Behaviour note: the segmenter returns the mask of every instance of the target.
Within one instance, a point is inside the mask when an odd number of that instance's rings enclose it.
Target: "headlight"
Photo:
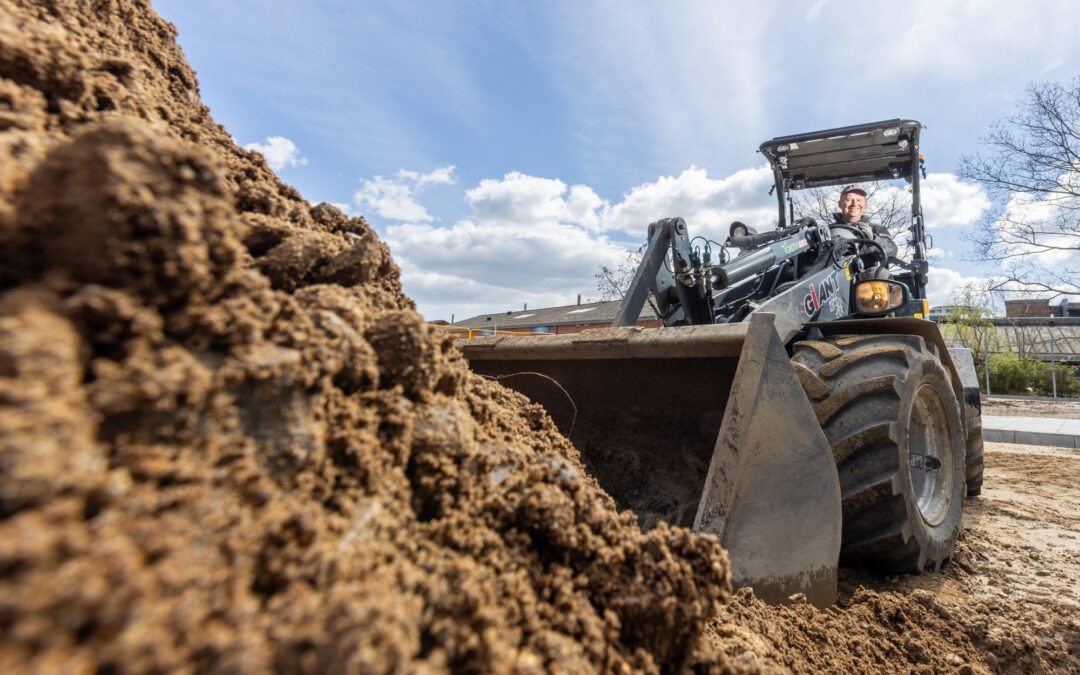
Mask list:
[[[870,280],[861,282],[855,285],[854,294],[856,312],[862,314],[884,314],[895,310],[903,306],[906,302],[907,291],[905,286],[899,282],[886,280]]]

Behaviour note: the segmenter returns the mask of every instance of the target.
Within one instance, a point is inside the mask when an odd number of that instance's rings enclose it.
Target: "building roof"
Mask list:
[[[458,327],[479,329],[494,328],[511,330],[517,328],[529,328],[539,326],[574,325],[601,323],[612,323],[620,302],[615,300],[557,307],[532,309],[510,312],[478,315],[452,324]],[[639,321],[653,320],[657,318],[650,306],[646,305],[642,310]]]

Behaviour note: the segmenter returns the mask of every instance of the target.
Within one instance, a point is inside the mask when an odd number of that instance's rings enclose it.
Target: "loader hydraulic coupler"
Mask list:
[[[832,452],[768,314],[756,314],[746,323],[653,329],[611,328],[558,336],[496,336],[461,343],[473,371],[496,379],[542,405],[581,453],[584,464],[621,508],[632,509],[644,531],[662,521],[715,535],[728,551],[735,586],[752,586],[756,595],[770,602],[784,602],[799,592],[818,607],[835,603],[841,528],[840,489]]]

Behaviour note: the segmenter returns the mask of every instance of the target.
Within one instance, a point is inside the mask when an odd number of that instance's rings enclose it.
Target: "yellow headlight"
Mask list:
[[[860,313],[872,314],[883,313],[899,308],[904,304],[904,297],[903,288],[898,282],[879,280],[861,282],[855,286],[855,300],[856,310]]]

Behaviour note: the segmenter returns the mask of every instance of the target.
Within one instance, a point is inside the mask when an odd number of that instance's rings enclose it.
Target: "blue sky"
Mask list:
[[[337,203],[367,218],[387,241],[403,272],[406,290],[429,319],[573,302],[576,295],[595,296],[595,267],[619,260],[622,250],[642,242],[648,221],[681,214],[695,233],[719,233],[731,219],[768,221],[773,209],[758,144],[774,136],[895,117],[917,118],[926,125],[922,145],[930,173],[926,209],[937,250],[931,299],[944,302],[969,278],[995,271],[972,261],[966,232],[989,205],[984,194],[952,177],[961,155],[974,152],[991,122],[1010,112],[1029,82],[1066,81],[1080,74],[1080,2],[950,2],[943,0],[880,4],[842,0],[734,2],[286,2],[154,0],[156,10],[179,29],[179,42],[199,77],[202,99],[239,144],[262,148],[281,176],[311,200]]]

